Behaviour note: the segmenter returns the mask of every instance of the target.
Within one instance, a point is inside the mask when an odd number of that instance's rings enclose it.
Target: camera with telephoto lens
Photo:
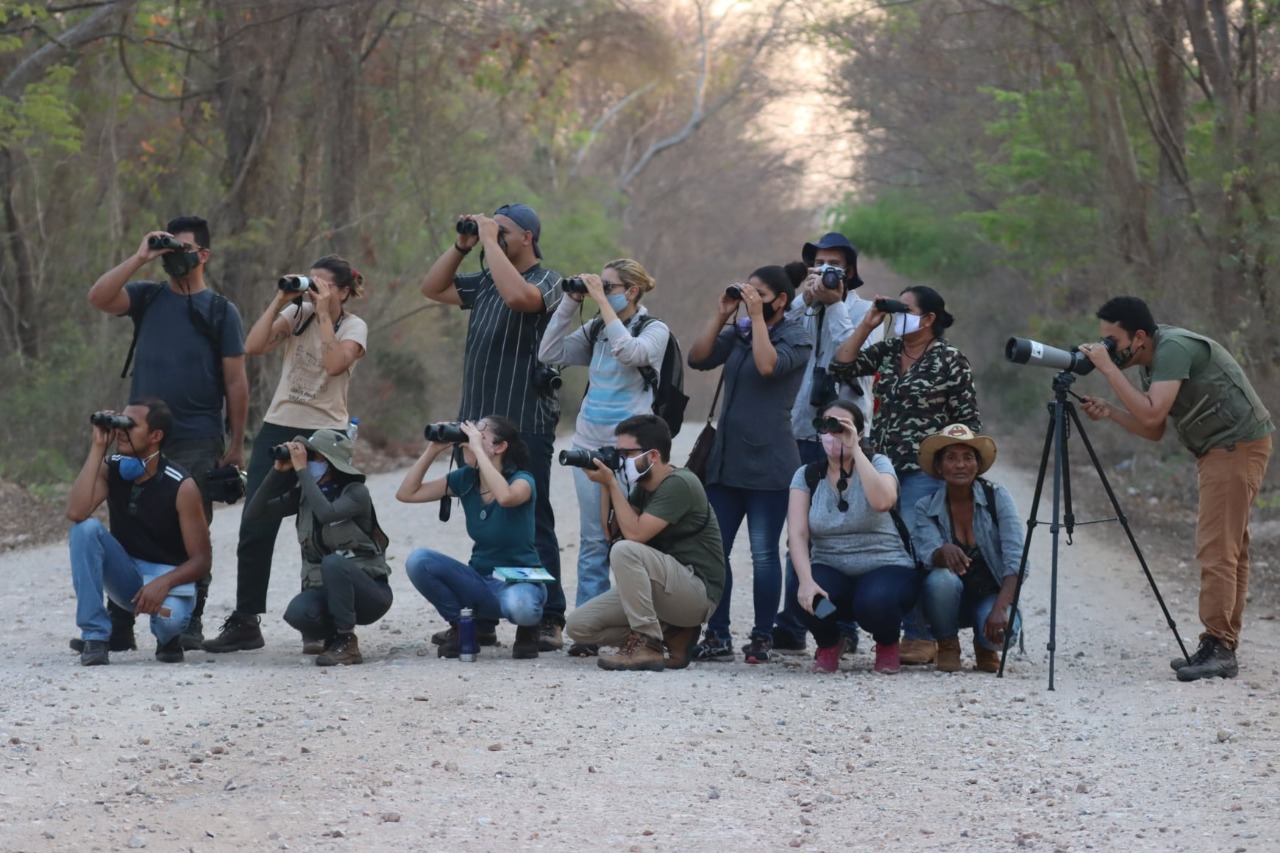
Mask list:
[[[533,369],[532,376],[532,384],[535,390],[544,395],[552,395],[561,388],[563,381],[560,369],[540,364]]]
[[[134,420],[127,416],[115,414],[99,413],[95,413],[90,416],[91,424],[106,430],[113,430],[117,429],[124,430],[130,429],[135,426]]]
[[[567,278],[562,281],[562,288],[565,293],[586,295],[589,292],[583,279],[576,277]]]
[[[900,300],[885,298],[876,298],[873,304],[876,309],[884,313],[911,313],[910,307]]]
[[[270,449],[269,454],[270,458],[275,461],[290,461],[292,457],[289,447],[285,444],[279,444]]]
[[[205,493],[209,500],[229,504],[234,504],[246,494],[247,472],[243,472],[234,465],[228,465],[208,471],[205,475]]]
[[[165,249],[182,251],[184,247],[182,243],[172,236],[166,235],[152,235],[148,237],[148,246],[152,251]]]
[[[809,396],[809,405],[817,409],[825,408],[838,398],[838,390],[836,381],[830,375],[824,366],[814,366],[812,370],[812,378]]]
[[[472,236],[478,236],[478,223],[474,220],[466,219],[456,221],[456,230],[459,235]]]
[[[277,285],[280,291],[288,293],[302,293],[308,290],[317,290],[311,279],[305,276],[293,275],[286,275],[279,279]]]
[[[1085,375],[1093,371],[1096,365],[1077,347],[1066,350],[1056,348],[1025,338],[1011,337],[1006,343],[1005,354],[1008,361],[1019,364],[1030,364],[1073,373],[1080,375]],[[1115,349],[1115,340],[1103,339],[1100,343],[1112,354]]]
[[[829,264],[824,264],[817,269],[817,273],[820,277],[820,281],[826,289],[833,290],[839,289],[843,285],[845,278],[845,274],[844,270],[837,266]]]
[[[424,430],[424,436],[427,441],[432,442],[458,444],[466,443],[470,440],[458,422],[453,423],[431,424],[427,425]]]
[[[596,460],[601,461],[608,469],[616,471],[621,469],[623,461],[615,448],[611,447],[603,447],[597,450],[562,450],[559,455],[559,463],[563,466],[569,466],[587,469],[593,468]]]

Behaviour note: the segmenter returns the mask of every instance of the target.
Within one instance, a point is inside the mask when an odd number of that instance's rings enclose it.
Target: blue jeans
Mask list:
[[[766,490],[745,489],[714,484],[706,487],[707,496],[719,522],[725,556],[725,578],[724,591],[717,608],[708,623],[708,631],[726,639],[730,637],[730,603],[732,594],[733,578],[729,559],[732,546],[744,517],[747,521],[753,568],[754,625],[750,636],[771,639],[782,588],[782,574],[780,554],[780,536],[786,517],[790,489]]]
[[[934,493],[943,483],[920,470],[898,474],[899,480],[899,493],[898,510],[909,534],[914,530],[915,506],[919,500]],[[920,607],[916,607],[906,614],[902,623],[904,639],[920,639],[928,641],[933,639]],[[929,556],[920,554],[918,559],[927,565]]]
[[[836,644],[840,635],[839,622],[855,620],[870,633],[878,645],[891,645],[899,641],[899,628],[903,615],[914,606],[917,595],[917,586],[914,569],[902,567],[882,567],[855,577],[823,564],[812,564],[813,579],[827,594],[838,610],[832,617],[821,619],[801,609],[798,615],[813,634],[818,647],[828,647]]]
[[[457,623],[462,608],[471,607],[475,619],[493,621],[504,618],[519,626],[535,626],[541,623],[548,594],[543,584],[527,583],[509,583],[497,577],[482,575],[469,565],[434,550],[418,548],[412,551],[405,563],[406,574],[417,590],[433,604],[447,622]]]
[[[573,472],[580,517],[580,542],[577,566],[577,587],[575,607],[579,607],[610,589],[609,549],[601,519],[600,504],[601,487],[589,479],[583,469],[574,468]],[[589,449],[575,444],[574,450],[584,450]]]
[[[72,526],[70,533],[70,554],[73,585],[77,599],[76,618],[83,640],[108,640],[111,632],[111,620],[103,602],[104,592],[115,604],[131,613],[136,609],[131,600],[146,583],[173,570],[174,566],[145,562],[132,557],[98,519],[89,519]],[[172,588],[162,604],[170,610],[170,616],[151,615],[150,629],[160,645],[169,642],[186,628],[195,604],[196,583],[185,583]]]
[[[550,498],[551,490],[550,480],[555,437],[554,433],[531,433],[521,432],[520,436],[529,448],[530,462],[527,470],[533,476],[535,484],[535,546],[544,567],[556,580],[546,585],[544,610],[548,621],[564,626],[567,603],[565,593],[560,581],[561,571],[559,547],[555,526],[555,520]]]
[[[1003,645],[990,643],[984,636],[983,627],[997,598],[997,593],[979,597],[966,594],[962,579],[947,568],[934,568],[924,580],[922,602],[924,613],[932,629],[933,635],[939,639],[955,639],[961,628],[974,628],[974,642],[990,650],[1002,651]],[[1016,643],[1021,629],[1020,613],[1011,620],[1012,636],[1009,643]]]

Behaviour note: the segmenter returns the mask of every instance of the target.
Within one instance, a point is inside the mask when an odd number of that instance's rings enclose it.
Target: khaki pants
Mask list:
[[[613,587],[570,613],[565,630],[574,643],[621,646],[633,631],[661,641],[663,623],[681,627],[701,626],[715,608],[715,602],[708,600],[704,584],[690,569],[673,558],[644,544],[620,540],[611,550],[609,560],[614,579]]]
[[[1272,436],[1214,448],[1198,459],[1199,509],[1196,540],[1198,561],[1202,570],[1199,610],[1206,636],[1212,636],[1232,650],[1238,646],[1249,579],[1249,521],[1251,508],[1258,494],[1272,450]]]

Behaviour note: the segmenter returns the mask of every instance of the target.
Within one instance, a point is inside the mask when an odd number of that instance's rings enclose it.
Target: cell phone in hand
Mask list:
[[[813,602],[813,612],[816,617],[820,619],[824,619],[834,615],[836,611],[836,607],[827,597],[820,595],[815,595]]]

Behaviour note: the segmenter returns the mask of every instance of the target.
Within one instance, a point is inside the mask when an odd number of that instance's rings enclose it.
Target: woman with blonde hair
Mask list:
[[[616,426],[633,415],[651,412],[670,332],[666,324],[650,315],[639,301],[656,286],[653,277],[634,259],[617,259],[606,264],[600,275],[584,274],[564,281],[565,293],[544,334],[538,356],[548,365],[583,365],[588,367],[588,386],[578,414],[573,443],[574,450],[595,451],[614,444]],[[575,606],[579,607],[609,589],[608,545],[601,511],[600,487],[588,479],[583,468],[575,468],[574,476],[579,506],[581,538],[578,561],[578,583]],[[575,328],[575,316],[588,296],[599,310],[599,316]],[[574,644],[569,650],[570,655],[585,656],[598,652],[593,646]]]

